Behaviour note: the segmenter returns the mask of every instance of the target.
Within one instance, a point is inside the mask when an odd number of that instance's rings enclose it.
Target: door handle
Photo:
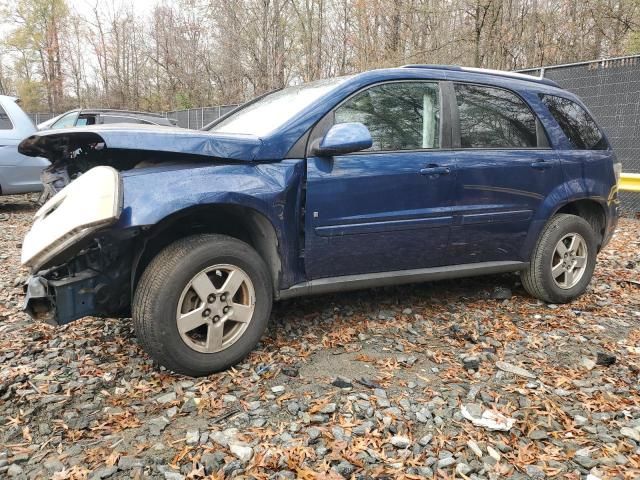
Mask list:
[[[552,168],[553,164],[542,159],[539,159],[531,163],[531,167],[535,169],[542,170]]]
[[[434,165],[430,165],[421,169],[420,172],[421,175],[430,176],[441,175],[445,175],[450,173],[450,168],[448,167]]]

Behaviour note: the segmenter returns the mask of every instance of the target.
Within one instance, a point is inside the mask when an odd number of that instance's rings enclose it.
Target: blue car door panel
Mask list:
[[[532,218],[555,186],[562,184],[562,171],[554,150],[462,150],[457,152],[459,168],[454,196],[460,220],[452,230],[450,253],[456,263],[469,263],[489,261],[528,261],[521,257],[521,248],[525,243]],[[541,161],[551,167],[541,170],[532,165]]]
[[[450,151],[442,152],[409,152],[348,155],[327,159],[318,157],[309,159],[307,175],[307,224],[306,267],[311,278],[395,270],[402,270],[442,265],[445,261],[450,227],[453,221],[452,198],[455,175],[454,159]],[[420,174],[429,164],[437,164],[449,169],[449,173]]]
[[[423,268],[446,264],[450,229],[454,220],[452,196],[456,179],[455,157],[450,149],[442,149],[442,131],[449,125],[444,120],[439,83],[431,81],[410,81],[375,85],[350,97],[333,112],[332,123],[362,122],[372,134],[373,146],[366,151],[331,157],[311,156],[307,162],[307,176],[305,260],[307,275],[312,278]]]

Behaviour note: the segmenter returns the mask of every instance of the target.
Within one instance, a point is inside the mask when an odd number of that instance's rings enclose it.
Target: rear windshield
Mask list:
[[[577,103],[571,100],[562,97],[550,95],[540,95],[541,100],[547,107],[575,149],[584,150],[607,150],[609,147],[604,136],[593,119],[585,109]]]

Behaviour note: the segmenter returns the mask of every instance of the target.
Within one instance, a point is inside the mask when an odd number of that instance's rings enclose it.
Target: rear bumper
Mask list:
[[[42,321],[52,325],[64,325],[82,317],[101,314],[97,306],[100,302],[100,294],[107,287],[100,282],[99,275],[91,271],[85,271],[73,276],[57,280],[51,280],[39,275],[30,276],[25,286],[26,297],[23,310],[35,320]]]

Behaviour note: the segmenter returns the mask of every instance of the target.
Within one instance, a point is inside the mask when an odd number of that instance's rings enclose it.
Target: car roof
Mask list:
[[[345,84],[357,84],[361,87],[382,81],[422,79],[476,83],[516,90],[521,92],[528,91],[559,95],[575,100],[576,96],[561,87],[551,79],[536,77],[520,73],[460,66],[411,64],[404,66],[366,71],[355,75]]]

